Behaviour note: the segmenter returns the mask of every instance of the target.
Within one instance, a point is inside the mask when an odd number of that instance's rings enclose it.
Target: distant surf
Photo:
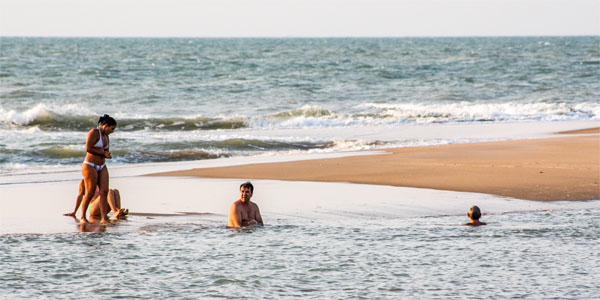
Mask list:
[[[86,133],[96,125],[99,116],[106,113],[116,118],[119,127],[111,138],[112,164],[198,160],[240,156],[308,152],[330,152],[428,144],[465,142],[464,138],[423,139],[418,136],[400,140],[394,137],[369,138],[355,133],[367,127],[391,131],[404,131],[406,126],[581,121],[600,120],[600,72],[597,37],[450,38],[280,39],[167,39],[11,38],[1,37],[0,66],[0,173],[76,166],[83,158]]]

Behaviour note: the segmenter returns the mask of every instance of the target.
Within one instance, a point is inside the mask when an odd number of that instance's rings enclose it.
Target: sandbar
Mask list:
[[[600,134],[600,127],[596,127],[598,128],[591,128],[575,130],[563,131],[557,133],[561,134]]]
[[[421,188],[465,192],[473,192],[529,200],[549,201],[564,200],[593,200],[600,199],[600,136],[597,128],[573,133],[592,133],[587,135],[563,135],[551,138],[444,145],[438,146],[412,147],[377,150],[383,154],[272,163],[263,163],[211,168],[200,168],[151,174],[148,176],[189,176],[209,178],[261,179],[295,181],[341,182]]]

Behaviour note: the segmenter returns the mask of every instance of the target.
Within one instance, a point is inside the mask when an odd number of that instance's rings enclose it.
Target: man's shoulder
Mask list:
[[[466,226],[470,226],[475,227],[483,225],[487,225],[487,223],[483,222],[471,222],[463,224]]]

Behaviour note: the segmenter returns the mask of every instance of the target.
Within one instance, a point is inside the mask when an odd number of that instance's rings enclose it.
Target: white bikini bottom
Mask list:
[[[85,161],[82,163],[89,165],[93,167],[98,171],[96,172],[100,172],[106,165],[106,164],[99,165],[86,161]]]

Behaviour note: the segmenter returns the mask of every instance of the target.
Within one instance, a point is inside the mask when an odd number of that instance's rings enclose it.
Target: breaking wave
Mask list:
[[[37,127],[44,130],[86,131],[93,127],[97,126],[98,115],[89,114],[81,115],[80,110],[64,108],[59,112],[40,103],[29,109],[22,112],[18,112],[14,110],[5,111],[0,106],[0,125],[19,127]],[[246,127],[245,121],[233,119],[198,117],[191,118],[177,117],[153,118],[120,118],[116,117],[119,130],[128,131],[146,130],[169,131],[211,130],[218,129],[236,129]]]
[[[261,116],[209,117],[166,117],[162,118],[132,117],[116,117],[119,131],[186,131],[254,128],[309,128],[375,125],[446,123],[456,123],[544,121],[595,120],[600,119],[600,103],[516,103],[512,102],[500,103],[485,103],[457,102],[432,104],[416,103],[394,104],[364,103],[348,108],[343,111],[336,111],[318,106],[305,105],[299,108]],[[0,126],[19,127],[35,127],[45,131],[57,130],[66,131],[86,131],[96,126],[98,116],[91,114],[81,114],[73,113],[73,109],[63,109],[59,113],[43,104],[38,104],[32,108],[22,112],[4,110],[0,106]]]
[[[516,103],[512,102],[502,103],[482,103],[460,102],[458,103],[432,104],[386,104],[366,103],[355,107],[362,110],[372,111],[374,118],[386,119],[392,122],[405,123],[422,123],[491,122],[538,121],[594,120],[600,118],[600,103],[578,103],[574,104],[566,103]]]
[[[449,123],[510,122],[533,121],[558,121],[581,120],[593,120],[600,119],[600,103],[594,103],[517,103],[513,102],[501,103],[485,103],[460,102],[456,103],[439,103],[435,104],[415,103],[393,104],[363,103],[339,112],[315,106],[304,106],[299,109],[281,112],[276,114],[269,115],[252,123],[252,127],[295,128],[332,127],[347,126],[413,124]]]

